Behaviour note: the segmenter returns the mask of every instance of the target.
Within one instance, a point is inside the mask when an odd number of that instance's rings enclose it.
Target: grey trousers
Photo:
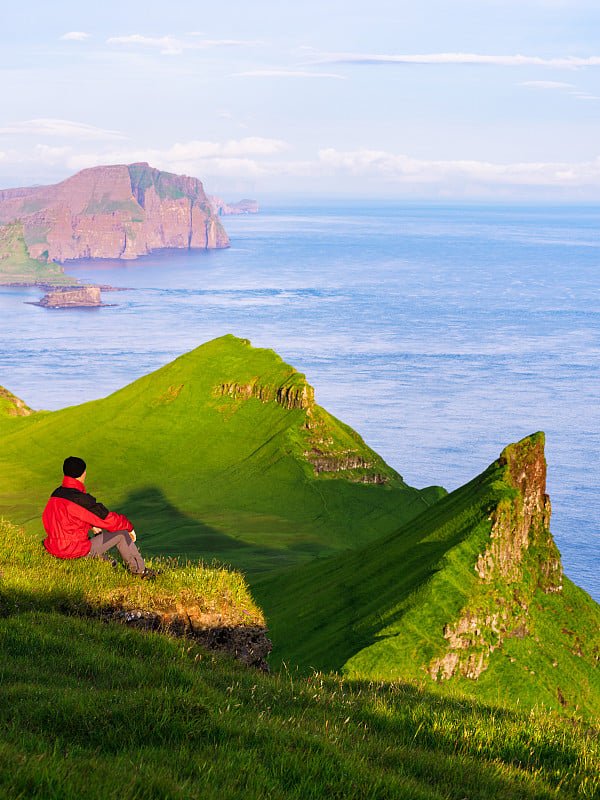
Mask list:
[[[132,573],[140,573],[144,571],[145,567],[145,563],[135,544],[127,531],[111,532],[103,531],[93,536],[91,540],[91,546],[88,557],[95,557],[102,558],[106,551],[116,546],[124,561]]]

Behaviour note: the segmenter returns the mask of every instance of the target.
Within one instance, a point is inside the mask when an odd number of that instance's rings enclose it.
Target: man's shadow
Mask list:
[[[175,557],[179,559],[202,560],[206,565],[215,562],[243,570],[255,564],[257,557],[270,561],[277,561],[286,556],[284,549],[247,543],[205,523],[200,519],[188,515],[169,502],[162,491],[157,486],[148,486],[131,492],[125,501],[119,505],[119,510],[131,520],[138,535],[137,543],[143,556],[158,556]]]

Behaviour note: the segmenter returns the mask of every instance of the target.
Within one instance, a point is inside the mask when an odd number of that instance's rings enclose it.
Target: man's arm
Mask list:
[[[137,538],[135,531],[132,528],[129,532],[129,534],[133,542],[135,542]],[[93,527],[92,530],[94,534],[100,534],[102,531],[102,529],[98,527]]]
[[[109,512],[107,516],[103,519],[82,506],[73,503],[70,505],[69,514],[83,521],[93,528],[97,528],[111,532],[125,530],[129,532],[133,531],[133,525],[125,516],[114,512]]]

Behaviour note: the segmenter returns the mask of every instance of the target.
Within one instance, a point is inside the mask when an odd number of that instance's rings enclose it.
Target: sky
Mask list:
[[[358,0],[311,0],[290,4],[274,0],[232,0],[218,4],[201,0],[105,0],[101,3],[32,0],[4,5],[1,30],[0,188],[59,182],[79,170],[97,165],[146,161],[155,167],[200,178],[208,191],[231,200],[272,195],[427,199],[600,201],[600,5],[594,0]]]

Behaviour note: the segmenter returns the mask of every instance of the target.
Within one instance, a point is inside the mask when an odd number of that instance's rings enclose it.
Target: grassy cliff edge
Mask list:
[[[205,649],[191,639],[182,640],[156,632],[142,632],[88,613],[92,605],[115,601],[115,590],[135,606],[165,592],[166,586],[144,584],[115,572],[103,562],[55,562],[17,528],[2,520],[0,527],[0,715],[0,791],[7,800],[78,800],[84,795],[91,800],[188,800],[232,798],[303,800],[318,798],[434,800],[469,797],[513,799],[597,797],[600,790],[600,751],[597,732],[580,720],[562,718],[542,708],[520,711],[454,698],[441,698],[412,684],[362,681],[318,674],[306,678],[288,670],[270,677]],[[205,575],[215,592],[201,590],[220,603],[224,592],[260,618],[237,579]]]

